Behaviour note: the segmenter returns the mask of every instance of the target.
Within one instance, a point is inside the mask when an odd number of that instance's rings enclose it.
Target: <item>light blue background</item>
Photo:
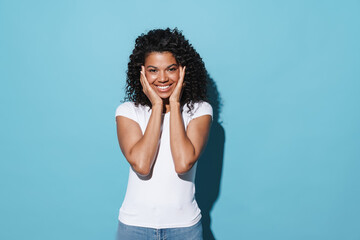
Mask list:
[[[201,54],[211,77],[215,81],[223,103],[219,120],[225,132],[225,146],[219,196],[211,211],[211,228],[216,239],[284,240],[291,239],[331,239],[351,240],[360,239],[360,54],[360,1],[156,1],[20,1],[0,0],[0,109],[1,113],[0,138],[1,177],[0,239],[87,239],[113,239],[117,224],[117,214],[125,193],[128,174],[128,165],[118,146],[114,113],[124,95],[125,73],[129,56],[138,35],[153,28],[178,27]]]

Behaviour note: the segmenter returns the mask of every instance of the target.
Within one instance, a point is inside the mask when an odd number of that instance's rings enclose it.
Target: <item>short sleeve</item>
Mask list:
[[[206,102],[202,101],[204,102],[195,103],[194,106],[193,115],[191,116],[191,120],[192,119],[205,115],[210,115],[212,119],[213,117],[213,110],[211,105],[207,102]]]
[[[130,102],[125,102],[123,103],[117,107],[115,114],[115,118],[117,116],[123,116],[133,120],[136,122],[137,122],[137,117],[136,112],[134,106],[134,104]]]

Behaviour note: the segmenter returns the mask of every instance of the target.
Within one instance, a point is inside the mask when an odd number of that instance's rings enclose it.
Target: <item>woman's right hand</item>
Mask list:
[[[163,103],[162,99],[161,99],[150,85],[146,78],[145,74],[145,70],[144,66],[141,66],[140,79],[141,84],[143,89],[144,94],[147,96],[150,101],[152,105],[152,106],[157,105],[163,105]]]

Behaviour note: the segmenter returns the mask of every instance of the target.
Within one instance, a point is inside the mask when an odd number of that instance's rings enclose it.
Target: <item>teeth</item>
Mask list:
[[[170,85],[166,85],[168,86],[156,86],[161,89],[165,89],[169,88]]]

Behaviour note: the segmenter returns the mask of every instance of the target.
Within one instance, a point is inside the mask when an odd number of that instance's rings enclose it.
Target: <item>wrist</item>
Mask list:
[[[180,102],[174,101],[169,101],[170,109],[171,110],[175,110],[173,109],[177,110],[175,109],[180,109]]]
[[[180,106],[180,102],[178,101],[171,101],[170,99],[169,104],[175,106]]]
[[[163,104],[161,103],[155,103],[157,104],[152,104],[152,107],[150,107],[154,110],[158,109],[158,110],[162,111],[163,107]]]

